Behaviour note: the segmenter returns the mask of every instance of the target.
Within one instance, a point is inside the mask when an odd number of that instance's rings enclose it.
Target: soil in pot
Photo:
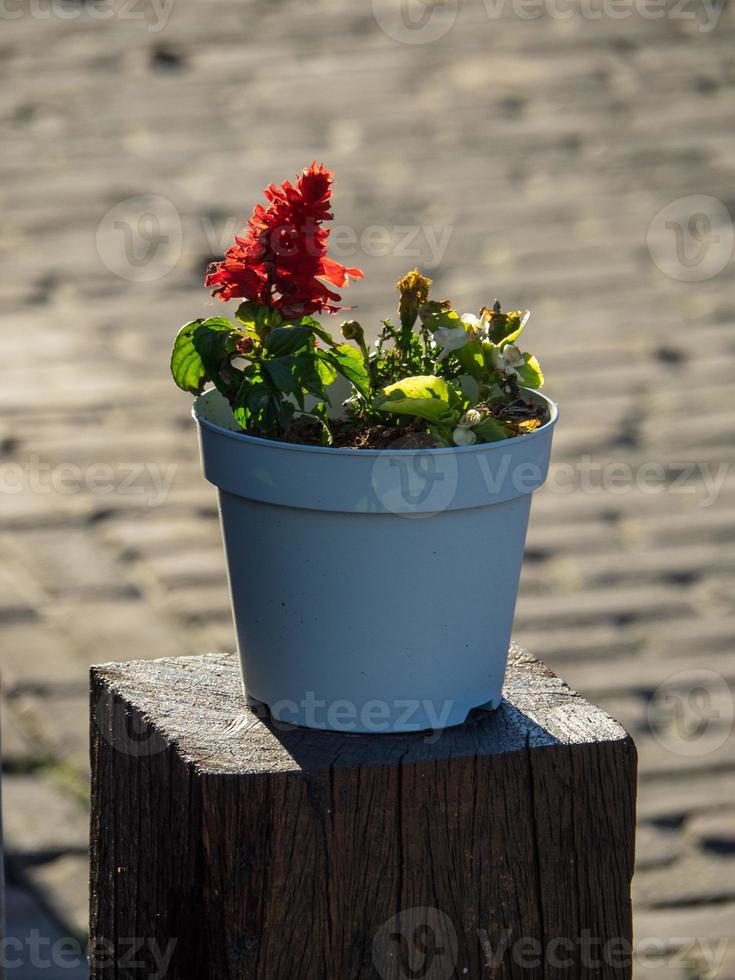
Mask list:
[[[408,449],[435,448],[440,445],[435,438],[423,428],[424,424],[419,418],[403,426],[378,424],[368,427],[349,419],[337,419],[330,422],[334,448],[377,449],[399,448]],[[513,403],[494,406],[478,406],[487,409],[493,417],[508,424],[513,436],[529,432],[548,421],[548,410],[545,404],[518,398]],[[281,438],[275,440],[306,445],[321,445],[324,431],[320,423],[306,417],[296,418],[288,433]],[[258,432],[248,431],[248,434],[258,436]]]

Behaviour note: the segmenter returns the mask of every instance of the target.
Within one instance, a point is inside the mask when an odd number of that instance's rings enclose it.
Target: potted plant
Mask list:
[[[267,205],[256,207],[245,232],[207,273],[206,284],[221,301],[240,300],[233,319],[217,316],[186,323],[176,338],[170,367],[178,387],[197,395],[193,412],[198,427],[204,476],[217,487],[239,651],[247,696],[268,706],[274,719],[299,725],[352,732],[392,732],[437,729],[462,723],[473,708],[499,705],[532,493],[545,481],[557,408],[539,390],[544,380],[537,360],[520,346],[528,312],[504,312],[498,302],[476,315],[461,315],[449,301],[430,297],[431,281],[414,269],[399,282],[398,320],[383,320],[376,342],[369,344],[358,321],[344,321],[337,340],[316,315],[338,312],[340,297],[334,290],[363,275],[327,257],[332,173],[314,162],[292,183],[266,188]]]

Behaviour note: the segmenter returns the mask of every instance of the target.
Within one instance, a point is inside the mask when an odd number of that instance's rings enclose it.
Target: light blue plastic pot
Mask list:
[[[238,430],[225,399],[211,390],[195,402],[204,474],[217,488],[238,646],[247,696],[268,706],[275,720],[312,728],[377,733],[438,729],[462,723],[473,708],[500,704],[532,494],[546,479],[557,406],[536,392],[525,393],[550,405],[550,421],[532,433],[503,442],[437,450],[352,450],[298,445],[250,437]]]

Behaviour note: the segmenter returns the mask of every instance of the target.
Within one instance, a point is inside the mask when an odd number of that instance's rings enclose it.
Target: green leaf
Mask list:
[[[233,324],[225,318],[215,317],[203,321],[193,333],[194,345],[205,363],[205,367],[210,362],[214,368],[221,358],[234,351],[237,337]]]
[[[530,315],[529,311],[516,311],[505,313],[493,313],[490,320],[488,336],[490,340],[496,344],[514,343],[521,334]]]
[[[473,430],[481,442],[494,442],[509,438],[509,434],[505,427],[498,421],[490,417],[486,417],[483,421],[473,426]]]
[[[305,326],[283,326],[272,329],[264,341],[264,346],[270,356],[275,357],[281,357],[295,353],[306,348],[313,348],[314,343],[312,330]]]
[[[505,335],[502,340],[503,344],[508,343],[515,343],[523,331],[530,316],[530,311],[519,311],[508,314],[511,328],[511,332]]]
[[[233,414],[240,425],[244,428],[254,425],[265,434],[269,435],[277,433],[278,429],[286,427],[293,414],[293,406],[283,400],[267,381],[261,380],[242,385],[233,406]]]
[[[474,340],[469,342],[459,349],[454,351],[460,362],[464,371],[477,380],[481,380],[484,376],[486,372],[485,361],[484,361],[482,344],[479,340]]]
[[[316,350],[316,369],[324,386],[326,387],[333,383],[337,376],[338,372],[336,368],[330,359],[323,351]]]
[[[286,394],[292,394],[298,385],[295,375],[294,357],[289,355],[284,357],[272,358],[262,362],[261,369],[265,377],[271,382],[271,386]]]
[[[320,339],[330,347],[334,347],[336,342],[331,334],[315,319],[309,316],[305,316],[298,322],[297,326],[307,326],[312,332],[312,333]]]
[[[202,325],[213,331],[223,331],[232,332],[237,329],[228,318],[215,316],[202,321]]]
[[[480,386],[477,380],[470,374],[461,375],[457,380],[462,394],[466,402],[474,406],[479,401],[480,395]]]
[[[422,324],[430,330],[433,330],[442,325],[452,325],[452,323],[445,322],[443,323],[437,322],[438,318],[446,314],[454,314],[455,319],[459,319],[459,314],[452,310],[450,300],[439,301],[429,300],[419,308],[419,314]]]
[[[460,328],[464,329],[460,314],[455,310],[445,308],[444,304],[436,304],[437,309],[428,310],[433,305],[429,302],[422,310],[422,320],[423,324],[431,333],[442,327],[449,328]]]
[[[194,345],[193,332],[203,321],[197,320],[189,323],[181,328],[175,340],[170,363],[172,376],[179,389],[200,395],[207,380],[208,376],[201,359]]]
[[[231,357],[235,352],[235,347],[239,334],[228,319],[216,317],[204,321],[193,333],[194,344],[210,379],[221,393],[229,398],[238,390],[242,379],[242,371],[232,366]]]
[[[196,394],[201,393],[207,381],[217,381],[222,360],[230,353],[234,352],[234,328],[231,322],[225,318],[215,317],[205,321],[195,320],[182,327],[175,340],[171,360],[171,371],[176,384],[183,390]]]
[[[235,314],[237,320],[247,328],[255,332],[262,339],[270,330],[282,326],[283,318],[279,312],[271,307],[249,301],[245,301],[239,306]]]
[[[250,414],[246,409],[244,405],[237,405],[232,408],[234,418],[243,429],[247,429],[250,418]]]
[[[543,374],[538,361],[533,355],[524,352],[523,357],[526,364],[518,369],[519,378],[519,382],[522,386],[534,389],[542,387],[544,380]]]
[[[303,402],[304,392],[325,400],[324,385],[317,364],[317,360],[313,353],[308,354],[290,355],[278,358],[270,358],[262,362],[261,369],[279,392],[295,395],[300,406]]]
[[[486,375],[492,375],[496,370],[495,361],[498,349],[497,345],[488,340],[482,340],[481,346],[484,363],[484,371]]]
[[[264,407],[270,397],[272,390],[271,386],[264,382],[259,376],[249,381],[244,381],[237,393],[232,405],[233,414],[240,425],[244,428],[248,427],[252,418]]]
[[[373,407],[380,411],[401,415],[412,415],[437,423],[448,420],[461,404],[461,399],[457,393],[444,379],[434,376],[415,376],[387,386],[373,402]]]
[[[348,344],[334,346],[326,355],[338,372],[351,382],[360,393],[367,399],[370,395],[370,380],[363,356],[357,349]]]
[[[318,404],[313,406],[311,411],[305,411],[301,413],[303,416],[313,418],[321,424],[322,428],[321,444],[327,446],[332,445],[333,441],[333,437],[329,422],[328,410],[326,404]]]

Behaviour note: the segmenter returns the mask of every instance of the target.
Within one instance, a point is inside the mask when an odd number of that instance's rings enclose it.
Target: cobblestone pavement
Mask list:
[[[419,16],[390,2],[257,2],[10,0],[3,4],[0,190],[3,214],[0,560],[6,844],[12,881],[11,928],[21,932],[36,901],[72,936],[84,933],[86,916],[87,666],[92,662],[233,648],[214,490],[201,478],[188,400],[167,378],[168,349],[177,324],[216,307],[200,286],[204,265],[223,248],[267,181],[290,177],[315,157],[337,170],[336,204],[343,261],[364,266],[367,279],[349,290],[365,324],[394,308],[393,282],[417,261],[434,276],[437,290],[470,311],[495,298],[534,309],[527,336],[562,407],[551,483],[535,499],[515,637],[630,728],[641,750],[640,829],[635,895],[641,978],[735,977],[735,782],[730,685],[735,679],[735,382],[735,307],[730,213],[735,207],[735,19],[731,8],[698,0],[656,3],[447,0]]]

